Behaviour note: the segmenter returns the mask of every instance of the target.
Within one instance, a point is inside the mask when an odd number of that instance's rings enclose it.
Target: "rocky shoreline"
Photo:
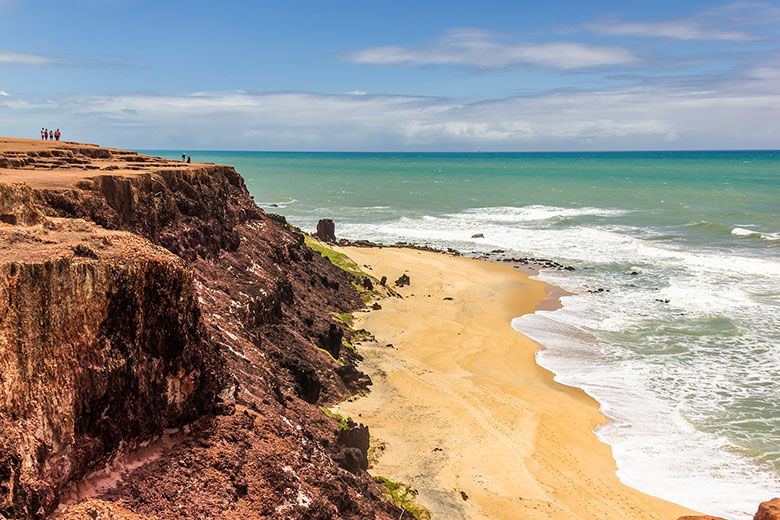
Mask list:
[[[329,406],[366,391],[372,381],[356,367],[361,357],[351,345],[369,333],[351,328],[349,315],[377,296],[398,294],[385,283],[339,265],[281,217],[259,209],[233,167],[173,161],[88,144],[0,138],[0,509],[0,519],[120,519],[183,518],[387,519],[412,516],[392,503],[386,485],[368,475],[369,429],[327,411]],[[572,269],[548,259],[507,257],[495,249],[485,259],[533,268]],[[357,240],[348,246],[411,248],[460,256],[460,252],[402,243],[387,246]],[[762,504],[755,520],[780,519],[780,499]],[[337,242],[331,222],[317,231],[325,241]]]
[[[92,145],[0,139],[0,384],[0,518],[95,518],[97,513],[109,518],[396,518],[403,512],[385,498],[384,489],[362,468],[368,429],[347,425],[348,435],[321,408],[362,390],[370,382],[353,368],[359,354],[345,346],[354,332],[333,317],[364,306],[361,279],[337,267],[304,244],[303,236],[281,218],[256,207],[239,174],[232,167],[170,161]]]

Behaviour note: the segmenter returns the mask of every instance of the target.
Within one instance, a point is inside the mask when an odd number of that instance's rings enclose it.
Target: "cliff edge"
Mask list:
[[[302,235],[280,218],[256,207],[239,174],[231,167],[198,163],[189,164],[85,144],[0,138],[0,489],[0,518],[40,518],[50,515],[78,519],[92,511],[112,511],[111,518],[397,518],[401,511],[383,498],[377,483],[359,468],[344,469],[345,452],[355,449],[339,445],[337,422],[318,408],[357,392],[367,379],[355,377],[356,352],[340,345],[351,334],[333,316],[362,306],[359,280],[305,246]]]

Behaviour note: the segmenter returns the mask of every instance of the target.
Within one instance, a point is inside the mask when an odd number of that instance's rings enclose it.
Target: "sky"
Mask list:
[[[57,1],[0,0],[0,136],[39,137],[41,127],[62,129],[64,139],[132,149],[346,151],[492,151],[780,149],[780,1],[521,1],[395,0],[391,2],[330,0],[210,1],[61,0]]]

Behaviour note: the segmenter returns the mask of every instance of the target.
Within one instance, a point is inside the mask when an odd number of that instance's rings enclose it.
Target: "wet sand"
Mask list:
[[[434,519],[675,519],[692,511],[624,486],[615,475],[616,466],[609,446],[600,442],[592,432],[605,419],[599,412],[597,403],[581,391],[555,383],[551,373],[536,364],[534,355],[539,346],[510,327],[512,318],[534,311],[541,302],[546,309],[557,304],[558,293],[510,266],[409,249],[385,248],[339,248],[375,277],[387,276],[390,283],[404,273],[411,278],[411,285],[397,290],[405,297],[381,300],[382,310],[356,314],[355,326],[367,328],[378,341],[357,346],[365,360],[361,368],[375,381],[370,394],[339,406],[337,411],[371,427],[373,462],[372,474],[411,484],[419,492],[418,501],[430,509]]]

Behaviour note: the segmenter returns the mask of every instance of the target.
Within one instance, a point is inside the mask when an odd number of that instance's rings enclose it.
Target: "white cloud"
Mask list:
[[[7,97],[10,95],[5,91],[4,90],[0,90],[0,96]]]
[[[418,48],[401,46],[384,46],[367,48],[351,52],[344,56],[346,60],[356,63],[378,65],[393,65],[415,67],[438,65],[461,66],[490,69],[514,68],[528,66],[566,70],[626,64],[637,60],[631,52],[619,47],[590,45],[576,42],[509,43],[498,41],[498,36],[479,29],[460,29],[450,31],[448,35],[431,46]]]
[[[617,19],[607,19],[587,24],[583,27],[600,34],[618,36],[655,37],[682,40],[700,40],[742,42],[761,39],[761,35],[755,32],[759,26],[780,22],[780,8],[764,2],[736,1],[731,3],[701,11],[692,16],[652,22],[625,21]]]
[[[44,55],[32,53],[18,52],[4,50],[0,50],[0,65],[16,65],[43,66],[52,65],[58,63],[58,61],[50,57]]]
[[[31,120],[54,121],[73,139],[129,148],[248,149],[260,150],[507,150],[772,148],[780,141],[780,131],[776,123],[780,108],[780,91],[767,89],[751,94],[739,89],[681,90],[656,87],[552,94],[489,100],[470,100],[392,95],[329,95],[310,93],[261,93],[227,92],[177,96],[140,94],[109,97],[77,97],[58,101],[0,98],[0,135],[22,135]],[[759,70],[753,81],[760,82],[763,71]],[[762,81],[777,82],[773,75]]]
[[[757,39],[753,35],[739,31],[723,30],[705,27],[699,22],[692,20],[681,20],[654,22],[623,22],[614,20],[588,24],[586,27],[600,34],[618,36],[659,37],[683,40],[715,40],[739,42]]]

